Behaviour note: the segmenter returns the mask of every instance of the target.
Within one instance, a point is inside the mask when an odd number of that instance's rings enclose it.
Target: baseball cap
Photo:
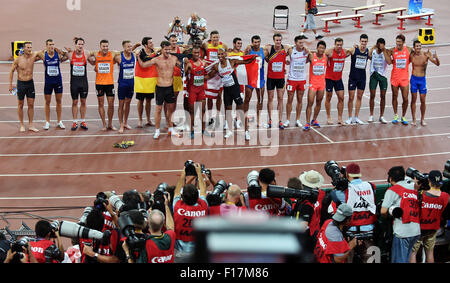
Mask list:
[[[361,177],[360,169],[359,165],[355,163],[351,163],[346,167],[346,171],[349,177],[353,177],[353,178],[357,177]]]
[[[333,215],[332,219],[339,222],[342,222],[347,218],[352,216],[353,212],[352,208],[348,205],[344,203],[338,206],[336,213]]]
[[[302,184],[302,185],[306,186],[310,188],[319,188],[323,185],[324,181],[324,177],[321,174],[314,170],[310,170],[310,171],[305,172],[300,175],[299,178]]]
[[[443,178],[441,172],[437,170],[433,170],[429,172],[428,178],[431,183],[436,186],[441,186],[443,183]]]

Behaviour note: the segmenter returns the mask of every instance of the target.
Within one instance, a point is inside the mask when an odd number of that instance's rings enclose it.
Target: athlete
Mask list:
[[[347,125],[354,124],[365,124],[359,118],[359,112],[361,107],[362,99],[366,85],[366,72],[367,62],[371,55],[367,47],[368,41],[368,37],[365,33],[360,36],[360,44],[350,49],[351,57],[351,65],[348,83],[349,100],[348,101],[348,111],[349,119],[345,122]],[[357,90],[357,94],[355,106],[355,116],[352,116],[353,110],[353,103],[355,95],[355,90]]]
[[[284,130],[284,126],[282,122],[283,105],[283,101],[285,81],[285,68],[286,64],[287,52],[289,50],[290,46],[282,44],[282,35],[276,32],[273,36],[274,45],[269,44],[265,46],[266,50],[270,50],[269,56],[264,59],[268,62],[267,83],[268,100],[267,107],[269,117],[269,121],[267,127],[270,128],[272,127],[272,116],[273,102],[275,87],[277,90],[277,107],[279,119],[279,128]]]
[[[45,69],[45,83],[44,87],[45,107],[45,114],[46,122],[43,128],[47,131],[50,127],[50,110],[51,96],[53,91],[55,92],[56,104],[57,122],[58,120],[57,126],[62,129],[65,129],[65,127],[61,120],[62,106],[62,102],[63,86],[61,73],[60,66],[60,62],[63,62],[68,59],[66,53],[59,50],[55,50],[55,45],[52,39],[48,39],[46,42],[46,49],[41,55],[44,63]]]
[[[289,127],[293,101],[295,92],[296,94],[297,101],[296,112],[296,126],[301,128],[303,126],[300,121],[300,116],[302,108],[302,101],[305,90],[306,78],[306,65],[309,61],[309,51],[304,45],[304,41],[301,36],[296,36],[294,39],[295,45],[288,50],[288,59],[287,64],[290,66],[288,76],[286,87],[288,95],[288,99],[286,103],[286,120],[283,125],[285,128]]]
[[[226,50],[224,48],[220,48],[218,51],[219,62],[212,67],[209,74],[211,77],[218,73],[222,81],[223,85],[225,112],[225,117],[229,125],[231,125],[232,117],[231,113],[233,100],[236,105],[236,109],[238,113],[243,113],[243,100],[240,94],[240,86],[236,74],[235,69],[238,65],[251,63],[256,57],[256,55],[246,60],[236,59],[228,59]],[[232,137],[233,133],[230,129],[226,129],[226,133],[224,136],[225,139]],[[241,116],[241,120],[245,119]]]
[[[385,106],[387,87],[388,89],[387,72],[386,74],[387,65],[392,63],[391,58],[385,46],[385,42],[384,38],[379,38],[375,46],[371,48],[369,52],[371,61],[370,68],[370,80],[369,84],[370,92],[370,103],[369,101],[370,115],[368,121],[369,123],[373,122],[374,108],[374,103],[376,94],[376,90],[378,85],[380,86],[380,114],[379,121],[384,124],[388,124],[384,117]]]
[[[417,93],[420,92],[420,100],[421,104],[420,108],[421,112],[421,125],[426,126],[425,118],[427,86],[426,81],[426,72],[428,61],[430,61],[437,66],[440,66],[440,61],[435,51],[432,53],[428,48],[427,52],[422,51],[422,45],[419,40],[414,40],[414,52],[411,53],[410,57],[410,61],[412,65],[412,73],[410,81],[411,87],[412,100],[411,101],[412,125],[417,126],[415,113],[416,111],[416,107]]]
[[[172,115],[175,109],[175,104],[176,102],[173,87],[174,77],[173,75],[175,66],[181,67],[177,57],[170,54],[170,43],[167,41],[161,41],[161,55],[153,58],[146,62],[142,62],[141,57],[138,58],[139,62],[143,68],[155,65],[157,69],[158,73],[156,89],[156,98],[155,127],[156,129],[153,138],[158,139],[160,135],[160,130],[161,114],[164,103],[168,104],[167,107],[168,111],[167,116],[167,123],[169,128],[168,132],[169,136],[172,135],[180,136],[173,128]]]
[[[80,126],[83,130],[88,130],[85,120],[87,106],[86,105],[86,101],[88,93],[87,65],[88,61],[92,65],[96,65],[92,55],[96,53],[83,50],[85,42],[83,38],[79,37],[74,37],[75,48],[73,52],[70,48],[65,48],[68,52],[67,56],[70,61],[71,70],[70,73],[71,77],[70,82],[70,88],[72,100],[72,108],[73,124],[71,130],[74,131],[78,128],[78,122],[77,118],[78,114],[78,102],[80,99],[80,105],[79,109],[81,121]]]
[[[398,98],[399,90],[401,90],[403,100],[402,107],[402,112],[401,123],[404,125],[408,125],[408,121],[406,120],[405,116],[407,112],[408,104],[409,80],[409,71],[410,55],[413,50],[409,47],[404,45],[405,43],[405,36],[401,34],[396,37],[396,47],[390,49],[389,52],[392,60],[393,68],[391,75],[392,98],[392,102],[394,113],[394,118],[391,123],[396,124],[399,122],[398,109]]]
[[[338,124],[343,125],[343,119],[342,119],[344,104],[344,87],[342,79],[342,75],[344,67],[345,59],[350,55],[350,51],[343,48],[343,38],[336,38],[334,48],[327,50],[325,54],[328,58],[328,64],[326,72],[326,98],[325,105],[327,116],[327,124],[333,124],[331,116],[331,101],[334,88],[338,98],[337,108],[338,112]]]
[[[244,51],[242,51],[242,39],[238,37],[235,37],[233,40],[233,48],[229,50],[228,51],[228,57],[238,56],[242,56],[244,55]],[[242,123],[237,116],[234,120],[234,125],[236,129],[240,129],[242,125]],[[244,85],[240,85],[241,94],[244,94],[245,88],[245,86]],[[228,124],[225,120],[225,125],[224,130],[228,129]]]
[[[175,98],[177,99],[179,92],[183,90],[183,81],[182,76],[183,78],[183,65],[181,65],[182,67],[181,68],[177,67],[175,67],[174,72],[174,88]],[[184,51],[184,46],[177,43],[177,38],[175,34],[173,34],[169,36],[170,48],[170,52],[173,54],[182,54]],[[165,109],[165,114],[167,113],[167,109]]]
[[[113,77],[115,60],[113,59],[117,56],[120,56],[120,52],[116,51],[109,51],[109,41],[104,39],[100,41],[100,50],[96,55],[96,63],[95,67],[96,75],[96,87],[98,103],[98,108],[99,114],[103,124],[102,131],[111,130],[115,131],[117,130],[112,124],[114,112],[114,101],[115,97],[114,88],[114,81]],[[105,94],[107,98],[108,107],[107,112],[108,120],[108,124],[106,124],[104,104]]]
[[[34,110],[35,90],[33,78],[34,63],[42,58],[39,57],[39,52],[32,52],[32,42],[25,42],[23,49],[24,49],[23,54],[15,59],[12,65],[9,75],[9,91],[12,92],[14,88],[12,83],[14,72],[17,71],[17,87],[18,109],[18,115],[20,123],[20,132],[25,132],[25,128],[23,120],[23,110],[25,95],[27,98],[29,124],[29,131],[38,132],[39,130],[33,126]]]
[[[328,58],[325,54],[326,49],[326,45],[325,41],[319,41],[317,45],[317,52],[310,52],[309,55],[310,69],[309,80],[308,99],[306,111],[306,123],[304,127],[305,131],[309,130],[312,126],[316,127],[320,127],[320,124],[316,121],[320,111],[326,85],[325,79],[327,64],[328,66]],[[316,103],[315,105],[313,118],[311,121],[312,108],[315,100]]]

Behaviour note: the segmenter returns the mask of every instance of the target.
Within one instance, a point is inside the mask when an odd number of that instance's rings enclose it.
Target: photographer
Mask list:
[[[118,251],[120,236],[118,230],[114,229],[111,232],[111,237],[107,243],[100,240],[86,239],[79,239],[79,247],[82,252],[81,263],[119,263]],[[98,209],[94,209],[86,216],[86,223],[85,227],[99,231],[102,231],[105,222],[105,218],[103,212]]]
[[[410,263],[416,263],[416,254],[422,244],[425,250],[426,260],[427,263],[434,263],[434,248],[436,241],[437,232],[441,227],[442,214],[449,202],[449,194],[440,190],[443,183],[441,171],[433,170],[428,175],[429,190],[423,192],[421,209],[420,210],[420,222],[421,234],[420,238],[416,243],[413,248],[410,259]]]
[[[45,220],[41,220],[36,223],[35,227],[36,239],[30,239],[29,244],[31,252],[32,250],[33,255],[39,263],[59,263],[64,260],[64,248],[58,231],[52,225],[49,221]],[[56,244],[55,242],[53,239],[56,239]]]
[[[13,251],[13,245],[12,243],[7,246],[2,246],[1,251],[2,249],[2,253],[5,252],[5,259],[4,257],[0,258],[0,263],[38,263],[32,252],[29,244],[25,246],[21,246],[22,250],[22,252],[17,251]],[[7,249],[6,253],[4,249],[4,248],[8,248]],[[1,241],[6,241],[7,243],[6,239]]]
[[[188,42],[188,45],[193,45],[194,40],[195,38],[199,38],[201,40],[205,40],[207,37],[206,29],[207,22],[205,19],[198,16],[197,13],[192,13],[191,17],[188,20],[186,28],[187,28],[187,32],[186,33],[190,35],[190,38]]]
[[[255,210],[261,212],[267,213],[273,216],[285,216],[288,210],[287,207],[288,206],[284,199],[280,198],[271,198],[267,197],[267,189],[269,185],[276,185],[275,173],[272,169],[268,168],[264,168],[258,173],[255,171],[258,175],[257,180],[259,186],[258,190],[255,190],[255,196],[248,188],[248,192],[244,196],[246,206],[251,210]]]
[[[119,222],[126,214],[126,222],[131,225],[131,229],[128,227],[124,227],[120,226],[122,234],[125,237],[121,239],[123,241],[121,245],[122,249],[125,253],[126,258],[126,262],[133,263],[139,258],[141,253],[144,252],[145,243],[147,235],[144,231],[148,230],[148,225],[147,221],[142,212],[136,209],[132,209],[123,212],[119,218]],[[132,229],[131,233],[126,234],[124,230],[131,231]]]
[[[239,186],[232,184],[225,192],[224,202],[217,206],[210,206],[209,215],[220,215],[224,216],[232,214],[237,214],[239,215],[248,208],[243,204],[245,203],[243,195]]]
[[[136,261],[138,263],[174,263],[174,249],[176,237],[174,230],[174,221],[170,210],[168,197],[164,195],[165,203],[165,214],[157,209],[152,209],[149,215],[149,225],[150,235],[146,235],[146,240],[145,247],[139,254],[139,256]],[[126,241],[123,246],[128,258],[129,256],[129,250]],[[162,232],[165,223],[166,232]],[[133,262],[132,258],[129,262]]]
[[[186,178],[188,167],[186,167],[181,171],[181,175],[177,183],[174,195],[173,205],[175,229],[176,235],[175,254],[177,262],[182,262],[188,259],[194,251],[195,239],[193,235],[192,221],[196,218],[206,216],[208,213],[208,204],[206,200],[206,186],[203,178],[201,177],[197,178],[200,191],[200,193],[197,187],[191,184],[186,184]],[[197,163],[193,165],[197,176],[202,176],[201,165]]]
[[[170,24],[169,22],[169,28],[166,39],[168,40],[168,37],[172,35],[172,34],[176,36],[178,46],[179,45],[183,45],[184,43],[183,34],[187,34],[187,32],[186,28],[181,22],[180,18],[177,15]]]
[[[380,211],[382,216],[386,218],[390,215],[394,217],[393,226],[393,236],[391,252],[391,263],[408,263],[413,246],[419,238],[420,234],[419,213],[419,205],[418,196],[413,180],[405,180],[405,169],[401,166],[395,166],[390,169],[388,173],[388,182],[393,186],[386,190]]]
[[[361,180],[361,174],[359,165],[355,163],[351,163],[346,168],[346,177],[349,182],[347,190],[335,190],[334,192],[337,199],[335,201],[337,207],[341,203],[347,203],[353,210],[353,215],[349,224],[348,235],[351,237],[355,237],[360,238],[362,245],[359,245],[355,250],[355,260],[359,259],[364,263],[366,263],[370,255],[366,253],[369,247],[374,245],[373,233],[375,224],[377,220],[376,214],[375,195],[375,185]]]
[[[348,225],[353,214],[352,208],[343,202],[337,209],[333,217],[325,222],[321,228],[317,238],[317,241],[314,252],[316,262],[323,263],[346,263],[351,251],[357,246],[357,238],[353,238],[350,242],[346,242],[343,232]]]
[[[109,200],[113,193],[109,191],[105,191],[107,192],[99,192],[96,197],[96,199],[94,203],[94,207],[96,207],[102,211],[104,218],[104,224],[103,229],[99,230],[99,231],[103,232],[107,230],[112,230],[118,227],[118,218],[110,201]]]

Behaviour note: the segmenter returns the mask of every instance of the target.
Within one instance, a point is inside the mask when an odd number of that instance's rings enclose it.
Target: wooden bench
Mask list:
[[[406,21],[408,19],[419,19],[423,17],[428,17],[428,20],[426,24],[425,22],[425,25],[432,26],[434,25],[431,22],[431,16],[435,15],[434,14],[434,12],[426,12],[428,13],[423,13],[408,15],[397,16],[397,19],[400,20],[400,26],[397,28],[404,31],[405,29],[403,25],[405,20]]]
[[[379,8],[379,11],[381,11],[382,7],[383,7],[387,4],[383,3],[379,3],[377,4],[370,5],[364,6],[363,6],[352,8],[353,11],[355,11],[355,14],[358,14],[359,11],[366,10],[373,8]]]
[[[324,27],[323,31],[329,33],[330,31],[328,28],[328,22],[332,21],[332,22],[336,23],[340,23],[341,20],[351,19],[357,21],[357,23],[355,26],[355,27],[360,28],[362,28],[361,23],[360,25],[361,17],[364,17],[364,14],[358,14],[356,15],[349,15],[334,17],[326,18],[322,18],[323,21],[325,21],[325,29]]]
[[[340,10],[338,9],[336,10],[322,11],[317,13],[317,14],[313,15],[316,16],[322,16],[326,15],[335,14],[337,18],[339,15],[339,14],[343,12],[343,10]],[[301,14],[300,16],[304,17],[305,19],[305,23],[307,19],[307,14]],[[302,25],[303,28],[304,24],[304,22]]]
[[[406,9],[408,8],[401,7],[399,8],[397,8],[385,10],[372,12],[376,17],[376,21],[372,24],[377,25],[382,25],[379,23],[379,19],[381,16],[382,18],[384,14],[392,13],[396,13],[400,12],[400,16],[402,16],[404,11],[408,10]]]

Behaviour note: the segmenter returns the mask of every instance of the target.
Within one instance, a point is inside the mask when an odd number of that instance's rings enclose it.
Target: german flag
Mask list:
[[[155,93],[158,75],[157,69],[155,65],[146,68],[142,68],[139,63],[138,60],[135,65],[135,78],[134,89],[135,93]],[[154,53],[151,57],[155,57]]]

